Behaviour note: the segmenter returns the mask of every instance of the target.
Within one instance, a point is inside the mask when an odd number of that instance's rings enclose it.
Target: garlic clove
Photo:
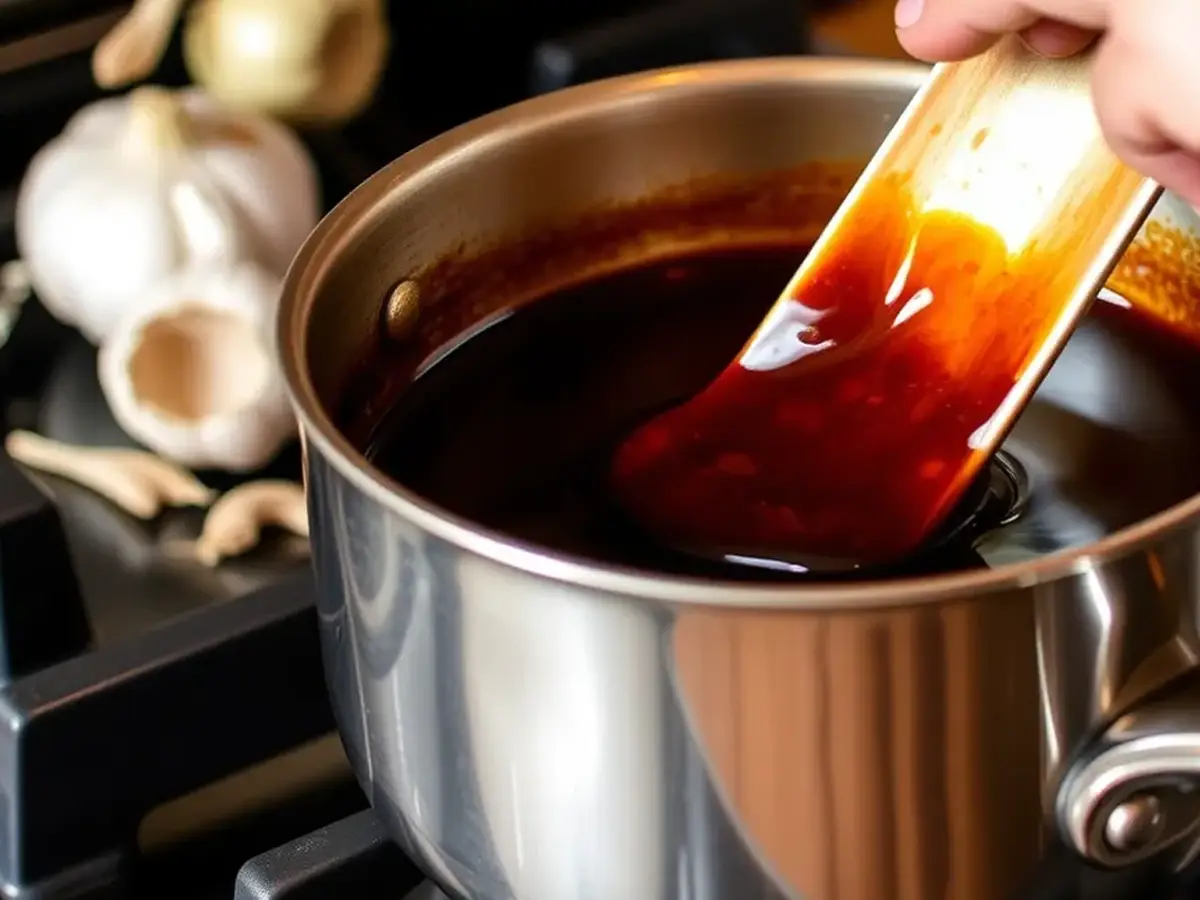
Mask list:
[[[329,124],[351,119],[371,101],[386,65],[390,38],[383,0],[201,0],[192,7],[183,35],[185,62],[194,81],[220,100],[235,107],[249,108],[294,122]]]
[[[141,519],[153,519],[166,506],[207,506],[216,494],[187,471],[145,451],[116,448],[94,448],[73,446],[18,429],[6,435],[5,450],[12,459],[32,469],[69,480],[103,496],[131,515]]]
[[[95,47],[92,58],[93,77],[101,88],[114,89],[149,76],[160,63],[185,0],[134,0],[132,8]]]
[[[257,545],[264,527],[278,527],[300,537],[307,538],[309,534],[305,494],[301,485],[286,481],[262,480],[241,485],[229,491],[214,503],[206,516],[201,535],[194,547],[196,558],[206,566],[215,566],[225,559],[243,554]]]
[[[99,382],[115,419],[130,436],[161,455],[192,468],[215,468],[242,473],[263,467],[296,433],[296,424],[273,350],[271,331],[280,288],[280,280],[255,265],[244,263],[232,265],[216,264],[190,269],[165,279],[136,300],[99,351]]]

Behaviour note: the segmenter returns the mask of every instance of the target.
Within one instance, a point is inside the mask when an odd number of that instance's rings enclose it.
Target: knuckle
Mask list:
[[[1136,77],[1131,77],[1128,53],[1123,46],[1111,39],[1106,40],[1096,58],[1092,75],[1092,86],[1095,110],[1102,131],[1115,152],[1122,157],[1149,152],[1157,136],[1149,126],[1149,110]]]
[[[1127,19],[1112,30],[1096,63],[1095,82],[1098,113],[1103,107],[1107,116],[1132,134],[1131,139],[1157,140],[1159,151],[1170,145],[1190,151],[1200,150],[1200,68],[1192,35],[1200,31],[1200,5],[1191,0],[1140,0],[1138,16],[1126,13]]]

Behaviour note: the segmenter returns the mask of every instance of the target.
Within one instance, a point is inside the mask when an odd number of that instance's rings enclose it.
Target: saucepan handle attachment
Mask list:
[[[1108,868],[1123,868],[1155,857],[1177,869],[1193,861],[1200,849],[1200,670],[1192,670],[1117,720],[1088,747],[1067,774],[1058,793],[1056,816],[1065,843],[1090,862]]]

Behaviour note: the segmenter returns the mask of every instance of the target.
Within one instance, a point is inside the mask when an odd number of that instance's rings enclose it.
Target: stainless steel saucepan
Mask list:
[[[1200,645],[1195,624],[1200,588],[1200,499],[1195,494],[1200,429],[1146,369],[1085,327],[1072,342],[1007,444],[1033,484],[1028,514],[979,548],[992,568],[935,577],[841,586],[773,587],[687,581],[597,565],[518,543],[450,515],[376,471],[334,423],[343,388],[375,332],[390,289],[464,246],[489,245],[706,176],[754,178],[813,159],[868,157],[925,75],[921,67],[863,61],[798,59],[723,63],[619,78],[537,98],[463,126],[405,155],[364,184],[322,222],[293,265],[282,303],[279,341],[306,443],[306,473],[328,683],[352,767],[394,835],[452,895],[478,900],[1005,900],[1056,840],[1096,863],[1119,869],[1153,856],[1172,866],[1187,856],[1200,815]],[[1156,314],[1200,331],[1200,281],[1192,212],[1165,197],[1111,286]],[[447,330],[434,292],[425,294],[415,347],[446,346],[477,321]],[[1103,460],[1120,462],[1117,480],[1096,479]],[[1158,252],[1171,260],[1149,276],[1142,260]]]

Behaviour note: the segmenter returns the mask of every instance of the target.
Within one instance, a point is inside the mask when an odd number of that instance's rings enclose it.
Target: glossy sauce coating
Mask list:
[[[952,211],[916,212],[902,181],[890,180],[862,198],[833,245],[816,262],[781,316],[768,321],[740,358],[695,398],[638,428],[615,454],[612,474],[616,493],[633,516],[666,543],[708,556],[769,558],[817,568],[839,568],[893,561],[914,551],[943,519],[1002,438],[990,424],[1062,314],[1053,256],[1032,245],[1012,255],[999,235]]]

